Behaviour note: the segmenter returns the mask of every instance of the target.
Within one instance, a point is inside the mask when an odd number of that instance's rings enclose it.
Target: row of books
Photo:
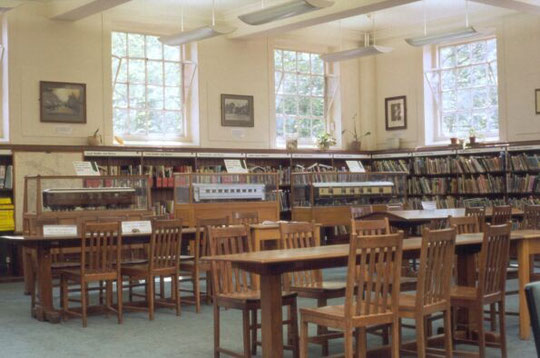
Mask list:
[[[10,197],[5,197],[0,199],[0,231],[14,231],[14,206]]]
[[[401,159],[399,160],[379,160],[372,163],[373,170],[377,172],[404,172],[409,173],[409,166],[406,160]]]
[[[505,192],[504,191],[504,185],[503,178],[490,175],[479,175],[478,177],[468,178],[455,178],[451,179],[450,186],[450,192],[453,193],[480,194],[501,193]]]
[[[451,165],[453,158],[443,157],[437,157],[435,158],[415,158],[413,162],[413,166],[414,174],[424,174],[422,175],[431,174],[445,174],[451,172]]]
[[[13,166],[11,165],[0,165],[0,189],[13,189]]]
[[[536,154],[530,155],[523,153],[523,154],[512,156],[510,156],[510,162],[512,169],[517,171],[536,170],[540,170],[540,156]]]
[[[513,207],[523,210],[526,205],[540,205],[540,198],[531,196],[532,197],[524,198],[510,198],[508,199],[508,203]]]
[[[290,203],[290,192],[288,191],[279,190],[279,197],[280,211],[289,211],[291,210]]]
[[[453,164],[452,171],[459,174],[466,173],[477,173],[498,172],[504,170],[504,162],[503,158],[499,157],[477,157],[471,156],[469,157],[460,157],[456,159],[453,159]]]
[[[473,207],[483,206],[488,207],[499,205],[506,205],[504,199],[491,199],[479,197],[477,198],[464,198],[452,196],[442,196],[438,197],[425,197],[421,198],[417,197],[413,198],[409,198],[407,201],[409,208],[416,210],[422,210],[422,201],[435,201],[438,209],[454,208]]]
[[[173,215],[174,211],[174,201],[172,200],[168,200],[166,201],[162,201],[154,202],[152,206],[152,208],[154,215],[158,216],[169,215]]]
[[[521,176],[513,175],[515,176],[509,176],[507,182],[507,189],[508,193],[535,193],[540,192],[540,176],[533,175],[529,175]]]
[[[444,178],[433,178],[417,177],[413,177],[408,180],[408,193],[416,195],[421,194],[446,194],[449,190],[448,179]]]

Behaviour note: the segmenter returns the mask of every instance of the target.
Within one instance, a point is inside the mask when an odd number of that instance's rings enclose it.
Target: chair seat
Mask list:
[[[299,286],[291,286],[289,290],[293,291],[303,292],[308,291],[322,292],[335,291],[344,291],[346,287],[346,283],[337,281],[324,281],[320,282],[315,282]]]
[[[85,281],[115,280],[118,274],[116,270],[112,271],[90,271],[86,270],[84,277]],[[60,274],[64,276],[69,279],[79,281],[82,277],[80,269],[66,269],[60,271]]]
[[[80,267],[80,262],[59,262],[51,264],[51,269],[55,270],[59,270],[72,268],[76,268]]]
[[[196,263],[195,262],[193,258],[193,260],[189,260],[183,261],[181,258],[180,263],[180,271],[187,271],[191,272],[194,271]],[[199,269],[199,271],[203,272],[212,270],[211,269],[211,267],[210,263],[206,262],[200,262],[198,263]]]
[[[477,289],[476,287],[464,286],[452,286],[450,291],[450,295],[452,300],[476,300],[477,298]]]
[[[227,294],[220,294],[216,296],[218,300],[232,301],[241,302],[253,302],[260,301],[260,290],[249,290],[251,291],[233,293]],[[289,298],[293,298],[297,296],[296,292],[282,292],[282,299]]]
[[[346,319],[345,318],[345,305],[332,305],[330,306],[326,306],[315,308],[300,308],[301,315],[307,317],[312,317],[342,320]],[[381,312],[363,316],[358,316],[358,319],[369,317],[380,316],[381,319],[384,316],[388,316],[390,322],[392,318],[392,311],[390,307]],[[372,302],[370,305],[372,307],[371,311],[375,312],[375,306]],[[357,308],[353,307],[353,312]],[[361,311],[365,311],[363,306]],[[379,309],[382,304],[380,302]]]
[[[121,268],[121,274],[123,275],[135,277],[140,277],[148,275],[150,269],[148,264],[144,265],[134,265]],[[165,267],[163,268],[154,268],[152,273],[155,275],[170,275],[176,272],[175,267]]]

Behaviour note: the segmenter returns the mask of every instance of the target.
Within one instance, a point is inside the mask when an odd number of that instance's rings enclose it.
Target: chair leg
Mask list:
[[[252,323],[251,324],[251,331],[252,335],[251,340],[251,351],[252,355],[256,355],[257,351],[257,332],[258,332],[257,328],[258,322],[257,311],[258,310],[255,309],[251,310],[251,312]]]
[[[122,277],[120,274],[117,278],[117,314],[118,324],[122,324],[123,322],[123,282]]]
[[[176,311],[176,315],[179,316],[181,315],[181,300],[179,288],[179,275],[177,274],[172,276],[172,280],[171,295],[175,302]]]
[[[355,332],[356,340],[356,351],[357,357],[366,357],[367,351],[367,341],[366,330],[365,326],[360,328],[356,328]]]
[[[150,275],[150,276],[146,278],[147,293],[148,307],[149,315],[149,319],[152,320],[154,319],[154,300],[155,292],[154,294],[155,284],[154,277]]]
[[[68,298],[68,289],[67,280],[64,275],[62,275],[60,285],[61,283],[61,306],[64,312],[67,312],[69,303]]]
[[[329,354],[329,345],[328,340],[327,340],[322,343],[322,355],[324,356],[328,356]],[[317,335],[322,335],[328,332],[328,328],[324,326],[317,326]],[[325,298],[320,298],[318,299],[317,300],[317,307],[323,307],[327,305],[327,299]]]
[[[163,299],[165,298],[165,290],[164,277],[162,276],[160,276],[160,298]]]
[[[400,338],[400,320],[397,318],[395,318],[392,324],[392,328],[391,341],[390,343],[391,347],[392,358],[398,358],[400,357],[400,353],[399,353],[401,341]]]
[[[85,281],[81,281],[81,303],[82,321],[83,327],[87,327],[87,298],[88,300],[87,291],[87,284]]]
[[[206,271],[206,304],[209,304],[211,301],[213,293],[212,285],[212,281],[210,271]]]
[[[103,305],[103,281],[100,280],[98,284],[99,296],[98,294],[99,300],[99,305]],[[106,289],[107,291],[107,288]]]
[[[109,317],[111,308],[112,308],[112,292],[113,290],[112,281],[106,281],[105,284],[105,304],[107,309],[106,310],[106,316]]]
[[[496,331],[497,321],[497,317],[496,319],[497,313],[496,308],[496,304],[491,304],[490,307],[490,327],[491,331]]]
[[[218,305],[214,302],[213,308],[214,310],[214,358],[219,358],[220,356],[219,347],[220,349],[220,313]]]
[[[445,309],[444,316],[444,325],[445,343],[445,347],[446,357],[450,358],[453,357],[453,342],[452,337],[451,316],[451,310],[449,306],[446,311]]]
[[[134,281],[130,279],[128,281],[128,289],[129,301],[130,303],[133,302],[133,289]]]
[[[292,342],[291,342],[293,354],[293,358],[299,358],[298,327],[298,319],[297,302],[295,298],[290,307],[290,316],[288,317],[292,324],[288,326],[291,331],[292,332],[288,332],[288,336],[291,338]]]
[[[300,358],[307,358],[308,340],[308,322],[303,320],[301,320],[300,339]]]
[[[484,311],[483,313],[484,308],[481,304],[477,309],[477,329],[478,339],[479,353],[480,357],[485,357],[485,339],[484,324],[483,326],[484,320]]]
[[[353,331],[351,327],[347,327],[344,331],[344,350],[345,354],[344,357],[347,358],[353,358],[354,353],[353,342]]]
[[[416,330],[417,352],[417,357],[420,358],[424,358],[426,355],[426,348],[425,325],[425,321],[423,316],[418,316],[418,314],[415,320],[416,320]]]
[[[500,339],[501,357],[506,358],[507,356],[506,335],[506,326],[505,311],[505,307],[504,296],[498,304],[499,312],[499,321],[500,329],[499,327]]]
[[[243,340],[243,354],[244,358],[250,358],[251,356],[250,338],[249,315],[249,310],[245,308],[245,309],[242,310],[243,328],[243,332],[242,336]]]
[[[192,273],[192,282],[194,293],[196,313],[200,313],[201,302],[200,291],[200,276],[199,269],[197,264],[194,264],[194,269]]]

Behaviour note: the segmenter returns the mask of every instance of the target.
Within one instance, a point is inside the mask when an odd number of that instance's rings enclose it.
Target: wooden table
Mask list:
[[[51,257],[51,249],[59,246],[64,247],[80,247],[80,237],[54,237],[32,236],[25,237],[21,236],[1,236],[0,239],[35,249],[37,253],[37,297],[39,298],[31,315],[40,321],[47,321],[53,323],[59,323],[61,319],[61,313],[54,308],[53,299],[53,282],[51,266],[52,262]],[[131,234],[127,235],[123,234],[123,244],[148,243],[150,238],[149,234]],[[194,234],[195,228],[187,228],[183,230],[183,234]]]
[[[262,336],[263,358],[277,358],[283,356],[283,344],[281,296],[281,274],[288,272],[346,266],[349,247],[348,245],[334,245],[311,248],[264,251],[241,254],[209,257],[204,259],[219,261],[231,261],[234,266],[260,275],[261,283]],[[456,240],[456,251],[458,255],[458,284],[470,284],[474,282],[475,276],[474,254],[479,250],[482,240],[482,234],[473,234],[459,235]],[[521,242],[540,242],[540,230],[512,231],[512,239]],[[404,241],[403,246],[403,252],[419,251],[421,247],[421,238],[411,238]],[[524,320],[527,313],[522,305],[520,320]],[[519,263],[520,270],[528,270],[530,266]],[[523,251],[524,245],[519,245]],[[520,289],[521,296],[524,290]],[[525,254],[521,253],[520,258]]]

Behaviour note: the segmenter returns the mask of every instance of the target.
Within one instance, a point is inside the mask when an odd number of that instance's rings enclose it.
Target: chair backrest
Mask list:
[[[445,301],[449,302],[453,263],[455,252],[455,248],[456,232],[455,228],[438,230],[430,230],[426,228],[423,232],[422,239],[422,246],[420,256],[420,263],[417,284],[416,300],[417,309],[421,309],[426,306],[437,304]]]
[[[209,232],[210,252],[212,256],[244,253],[252,251],[251,245],[250,232],[246,226],[231,226],[227,227],[208,227]],[[211,265],[214,291],[217,294],[230,294],[246,292],[251,290],[254,286],[253,275],[243,270],[237,268],[233,268],[231,262],[222,262],[212,261]]]
[[[154,220],[152,223],[152,234],[150,244],[150,253],[149,258],[150,270],[164,268],[175,268],[178,273],[181,246],[182,230],[182,220],[177,219],[175,220]]]
[[[531,324],[536,347],[537,355],[540,355],[540,282],[533,282],[535,283],[530,283],[525,286],[525,291]]]
[[[351,232],[356,234],[359,236],[384,235],[391,233],[390,232],[390,225],[387,217],[381,219],[375,220],[351,220]]]
[[[535,230],[540,228],[540,205],[526,205],[524,208],[524,213],[523,226],[522,224],[523,229],[535,229]]]
[[[260,223],[259,219],[258,212],[233,212],[232,224],[236,224],[245,225],[258,224]]]
[[[495,294],[500,294],[504,295],[505,291],[507,267],[509,257],[510,235],[512,226],[509,222],[502,225],[492,225],[486,224],[486,229],[484,233],[481,252],[480,252],[477,266],[479,270],[478,279],[478,289],[480,296]]]
[[[228,226],[230,223],[230,219],[228,215],[224,217],[212,218],[198,218],[196,221],[195,246],[194,251],[194,255],[196,260],[203,256],[208,256],[210,253],[210,248],[208,242],[208,237],[207,228],[210,227]]]
[[[437,208],[437,203],[434,201],[421,201],[422,209],[425,210],[436,210]]]
[[[459,234],[476,233],[481,232],[477,216],[470,216],[456,217],[448,216],[448,223],[451,228],[455,228],[458,235]]]
[[[128,216],[105,216],[101,217],[98,217],[98,222],[100,223],[113,222],[117,222],[128,221]]]
[[[400,288],[403,232],[401,231],[395,234],[376,236],[361,236],[351,233],[348,261],[346,294],[345,301],[345,313],[346,319],[351,319],[355,316],[363,316],[389,313],[389,307],[395,313],[398,309],[398,299]]]
[[[121,231],[121,226],[120,222],[111,222],[109,223],[83,223],[81,231],[82,238],[81,253],[81,274],[83,275],[88,272],[97,273],[103,272],[120,271],[120,265],[115,265],[121,261],[122,240]]]
[[[280,223],[280,249],[291,249],[313,247],[320,246],[319,236],[315,233],[318,228],[314,223],[302,222],[296,222],[294,223]],[[322,282],[322,274],[321,270],[308,270],[302,271],[288,273],[285,281],[285,288],[288,289],[290,285],[299,287],[304,286],[315,285]]]
[[[465,210],[465,216],[476,216],[478,219],[478,223],[480,231],[484,232],[484,228],[486,220],[486,208],[484,207],[466,207]]]
[[[512,218],[512,207],[509,205],[504,205],[502,206],[494,206],[492,209],[491,225],[500,225],[508,223]]]

